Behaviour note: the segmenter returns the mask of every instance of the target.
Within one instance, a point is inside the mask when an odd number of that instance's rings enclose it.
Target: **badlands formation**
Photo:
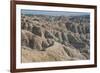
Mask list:
[[[82,60],[86,60],[90,59],[90,26],[90,19],[89,15],[73,16],[58,16],[40,15],[28,15],[22,14],[21,17],[21,53],[21,61],[24,63],[35,62],[39,62],[56,61],[65,61]]]

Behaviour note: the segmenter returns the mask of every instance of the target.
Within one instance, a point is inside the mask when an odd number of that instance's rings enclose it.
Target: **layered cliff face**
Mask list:
[[[21,40],[22,58],[22,62],[36,62],[53,61],[61,61],[81,60],[85,60],[90,58],[90,17],[88,15],[74,16],[58,16],[40,15],[28,15],[22,14],[21,17]]]

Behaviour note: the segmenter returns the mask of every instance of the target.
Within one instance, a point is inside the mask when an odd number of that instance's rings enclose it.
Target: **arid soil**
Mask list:
[[[90,25],[90,20],[89,22],[90,17],[88,15],[80,16],[58,16],[40,15],[23,15],[22,13],[21,18],[21,52],[22,52],[21,56],[21,60],[23,63],[36,62],[56,61],[65,61],[82,60],[86,60],[90,58]]]

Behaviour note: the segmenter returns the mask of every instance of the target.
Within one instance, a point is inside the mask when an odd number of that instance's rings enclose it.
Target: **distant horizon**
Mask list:
[[[63,11],[53,11],[39,10],[31,10],[21,9],[21,14],[25,14],[28,15],[28,14],[33,15],[43,15],[56,16],[77,16],[90,15],[90,13],[88,12],[77,12]]]

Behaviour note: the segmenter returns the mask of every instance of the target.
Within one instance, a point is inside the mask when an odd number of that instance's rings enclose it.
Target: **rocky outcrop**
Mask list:
[[[29,48],[34,49],[43,50],[43,49],[48,47],[49,45],[46,39],[37,35],[34,34],[29,31],[23,30],[22,29],[21,36],[21,45],[24,46],[31,47]]]
[[[32,29],[32,33],[41,37],[42,35],[42,29],[40,27],[36,26],[35,25]]]
[[[89,23],[90,23],[89,17],[88,15],[84,16],[57,16],[39,15],[28,15],[22,14],[21,19],[21,37],[22,55],[22,62],[34,62],[51,61],[59,61],[76,60],[85,60],[90,58],[90,27]]]

